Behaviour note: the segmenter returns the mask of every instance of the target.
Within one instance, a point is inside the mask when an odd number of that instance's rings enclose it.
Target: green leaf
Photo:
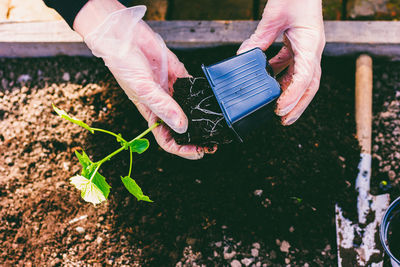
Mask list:
[[[83,150],[81,155],[78,151],[74,151],[79,161],[82,166],[82,171],[80,176],[73,176],[75,184],[73,183],[71,177],[71,183],[75,185],[81,192],[82,198],[89,202],[96,204],[96,199],[98,200],[101,198],[95,197],[99,190],[105,199],[101,201],[103,201],[108,198],[109,193],[111,188],[106,181],[105,177],[104,177],[96,170],[97,164],[93,163]],[[90,182],[83,181],[81,178],[78,182],[76,177],[83,178]],[[86,198],[90,199],[91,200],[86,200]],[[91,177],[93,179],[90,181]],[[79,187],[76,185],[80,185]],[[93,189],[93,185],[95,186]]]
[[[133,142],[129,144],[130,148],[133,151],[131,152],[135,152],[139,154],[140,154],[144,152],[148,149],[149,145],[149,141],[148,140],[143,138],[144,139],[137,139],[133,140]]]
[[[77,189],[81,191],[81,196],[85,201],[95,204],[93,205],[99,204],[104,201],[106,201],[107,197],[101,189],[93,182],[92,182],[88,179],[80,175],[76,175],[78,176],[71,177],[70,180],[71,184],[73,184]]]
[[[80,120],[70,116],[63,110],[59,109],[53,104],[52,104],[54,111],[61,117],[84,128],[88,130],[92,133],[94,133],[94,130],[85,123],[84,122]]]
[[[94,164],[89,158],[86,153],[82,150],[82,154],[81,154],[77,151],[75,151],[75,155],[76,155],[79,161],[82,166],[82,172],[81,174],[89,179],[90,177],[90,175],[89,175],[93,170],[95,166],[94,165]]]
[[[148,196],[144,195],[141,189],[133,179],[128,176],[124,176],[126,177],[121,177],[121,179],[128,191],[137,198],[138,201],[143,201],[152,202],[154,201],[150,200]]]
[[[92,181],[101,191],[105,197],[107,199],[109,195],[111,186],[107,183],[105,177],[103,176],[97,171],[92,180]]]

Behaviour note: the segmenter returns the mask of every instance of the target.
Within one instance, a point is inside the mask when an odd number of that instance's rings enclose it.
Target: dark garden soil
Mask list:
[[[376,194],[389,193],[392,201],[400,196],[400,64],[397,62],[382,62],[376,61],[374,68],[374,108],[372,154],[372,168],[371,191]],[[395,255],[400,253],[399,236],[398,229],[391,228],[394,234],[390,238],[391,249]],[[391,266],[390,262],[387,256],[385,258],[385,266]],[[399,225],[398,223],[392,225]]]
[[[334,206],[337,201],[345,208],[348,216],[354,216],[356,200],[353,188],[359,159],[359,151],[355,135],[354,108],[354,59],[324,59],[321,88],[314,101],[296,124],[290,127],[281,127],[278,121],[273,122],[273,126],[254,133],[246,143],[233,142],[219,147],[216,153],[198,161],[189,161],[167,154],[159,148],[151,136],[148,152],[135,157],[133,176],[155,203],[137,202],[124,188],[119,177],[127,173],[130,156],[123,153],[105,165],[102,172],[112,186],[109,201],[96,207],[81,200],[79,193],[67,180],[80,170],[72,151],[82,148],[96,161],[118,147],[114,139],[100,134],[93,135],[72,124],[58,118],[52,110],[51,103],[96,126],[116,131],[130,139],[148,127],[100,60],[91,58],[59,58],[46,59],[0,59],[0,77],[2,88],[0,100],[0,262],[11,266],[29,264],[36,266],[80,265],[179,266],[243,264],[249,266],[281,266],[289,263],[295,266],[333,266],[337,263]],[[234,54],[235,48],[224,48],[176,52],[194,76],[201,75],[200,63],[210,64]]]
[[[397,62],[386,62],[385,64],[375,64],[374,73],[374,115],[373,134],[372,155],[373,159],[372,186],[373,193],[391,193],[393,199],[400,195],[400,103],[400,64]]]
[[[188,129],[184,134],[173,133],[172,135],[178,144],[193,144],[211,147],[215,145],[231,143],[235,138],[231,129],[229,129],[222,112],[210,86],[206,78],[204,77],[188,78],[178,78],[174,85],[174,93],[173,97],[182,108],[185,113],[188,117]]]

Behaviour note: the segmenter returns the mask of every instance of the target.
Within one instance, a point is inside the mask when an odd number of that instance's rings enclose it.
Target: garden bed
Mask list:
[[[191,266],[195,263],[207,265],[237,263],[276,266],[285,264],[331,266],[337,264],[334,204],[339,201],[349,217],[354,217],[356,205],[354,185],[360,153],[355,136],[354,105],[354,58],[324,58],[321,87],[315,99],[300,120],[292,127],[282,127],[276,120],[273,127],[256,132],[243,144],[235,142],[220,147],[216,153],[198,161],[186,161],[160,150],[152,137],[149,151],[137,157],[134,166],[134,177],[154,203],[137,202],[123,187],[119,177],[129,164],[126,155],[116,156],[120,159],[104,165],[103,174],[110,178],[111,190],[109,202],[95,207],[81,200],[79,193],[68,182],[68,178],[80,170],[72,151],[82,147],[91,155],[103,156],[115,147],[115,141],[100,134],[92,135],[79,127],[59,119],[52,110],[51,103],[96,126],[121,132],[123,136],[132,137],[148,127],[101,61],[93,58],[59,57],[43,59],[1,59],[0,70],[2,86],[5,90],[0,96],[0,179],[0,261],[6,264],[24,263],[57,265],[66,264],[162,266],[177,264]],[[193,75],[201,75],[200,63],[210,64],[234,54],[236,47],[218,48],[176,52]]]

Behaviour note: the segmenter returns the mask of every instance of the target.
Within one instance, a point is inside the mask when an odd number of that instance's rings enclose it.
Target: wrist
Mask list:
[[[73,29],[78,33],[84,38],[91,32],[104,22],[107,17],[114,12],[125,8],[126,7],[116,0],[89,0],[82,8],[78,13],[74,21],[73,25]]]

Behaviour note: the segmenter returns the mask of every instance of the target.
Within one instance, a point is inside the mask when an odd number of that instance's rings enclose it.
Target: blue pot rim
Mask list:
[[[394,261],[398,264],[400,264],[400,260],[395,257],[391,252],[387,244],[387,233],[389,226],[390,220],[396,211],[400,212],[400,197],[399,197],[394,201],[392,202],[386,211],[383,217],[380,227],[380,237],[381,243],[385,251],[393,261]]]

